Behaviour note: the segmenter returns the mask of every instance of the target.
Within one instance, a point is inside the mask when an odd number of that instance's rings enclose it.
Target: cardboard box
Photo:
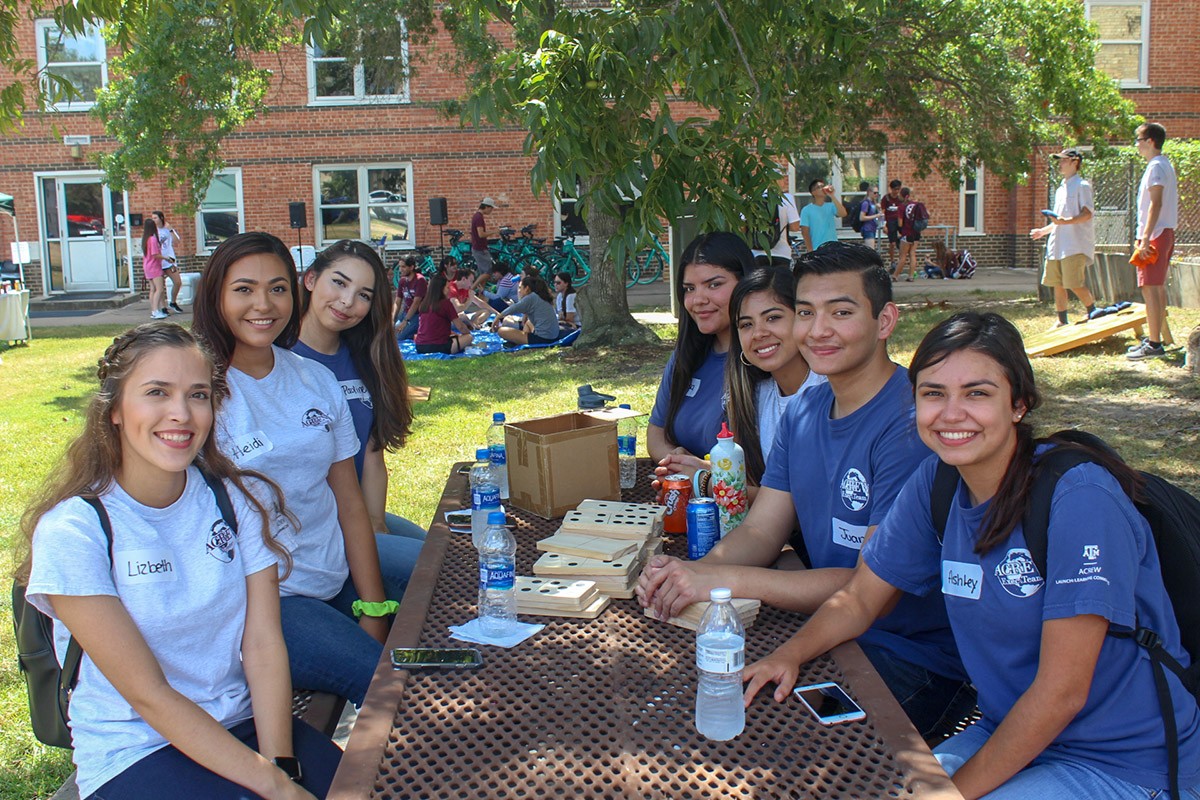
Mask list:
[[[638,412],[615,409],[593,412],[576,412],[506,424],[505,428],[510,499],[512,505],[548,519],[562,516],[586,499],[620,500],[620,491],[616,420],[624,416],[637,416]]]

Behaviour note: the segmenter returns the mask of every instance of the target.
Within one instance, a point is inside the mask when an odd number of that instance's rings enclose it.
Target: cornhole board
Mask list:
[[[1054,355],[1096,342],[1131,329],[1137,337],[1141,337],[1147,321],[1145,306],[1141,304],[1134,304],[1116,313],[1104,316],[1097,319],[1063,326],[1025,339],[1025,347],[1027,355],[1034,357]],[[1168,329],[1164,329],[1164,339],[1167,339]]]

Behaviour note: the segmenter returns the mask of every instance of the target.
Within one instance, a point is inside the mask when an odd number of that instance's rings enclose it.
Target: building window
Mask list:
[[[842,159],[831,159],[825,154],[808,154],[794,158],[790,168],[793,198],[799,211],[812,200],[807,186],[815,179],[822,179],[832,186],[837,197],[850,209],[850,204],[861,203],[865,195],[858,187],[864,180],[871,186],[883,186],[886,176],[885,161],[873,153],[847,153]],[[839,235],[845,237],[859,237],[849,225],[849,213],[839,227]]]
[[[984,233],[983,200],[984,173],[982,166],[965,166],[959,191],[959,233],[980,234]]]
[[[197,240],[201,253],[209,253],[228,238],[244,230],[241,169],[226,169],[218,172],[213,178],[208,187],[196,217],[197,229]]]
[[[335,49],[327,50],[314,43],[307,47],[309,99],[310,104],[336,105],[362,103],[405,103],[409,101],[409,88],[407,78],[396,77],[391,70],[376,71],[360,63],[352,64]],[[398,61],[407,66],[407,43],[398,55],[385,57],[385,61],[394,66]]]
[[[73,35],[61,31],[52,20],[37,20],[36,25],[38,67],[49,77],[43,79],[43,88],[47,96],[48,109],[59,111],[83,111],[94,107],[97,90],[107,84],[106,44],[98,27],[90,26],[85,34]],[[61,79],[73,86],[78,95],[69,95],[54,79]]]
[[[321,248],[342,239],[356,239],[376,242],[386,235],[388,247],[400,248],[414,246],[412,223],[413,217],[411,164],[362,166],[319,166],[314,169],[315,194],[318,198],[317,235]]]
[[[1122,87],[1143,87],[1148,85],[1149,0],[1095,0],[1086,4],[1087,16],[1096,27],[1100,46],[1096,59],[1096,67],[1118,81]]]

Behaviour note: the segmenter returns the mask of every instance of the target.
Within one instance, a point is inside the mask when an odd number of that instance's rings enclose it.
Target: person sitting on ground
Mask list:
[[[470,291],[476,277],[474,272],[465,268],[458,268],[453,273],[448,284],[448,298],[458,313],[461,321],[467,326],[468,330],[477,330],[493,313],[492,307],[480,303]]]
[[[497,312],[503,312],[516,299],[519,280],[520,276],[514,273],[507,263],[497,262],[489,271],[480,273],[473,287],[475,293],[480,302],[488,305]],[[489,280],[494,281],[496,286],[495,292],[485,288]]]
[[[395,329],[400,340],[410,340],[416,333],[418,322],[418,311],[420,303],[428,290],[428,280],[417,270],[417,259],[412,256],[406,256],[398,266],[400,276],[396,293],[399,308],[396,318]]]
[[[518,289],[518,301],[506,309],[506,315],[525,315],[521,328],[501,327],[502,317],[498,314],[492,325],[492,331],[497,333],[506,343],[518,345],[535,344],[550,344],[557,340],[559,331],[558,320],[553,304],[553,297],[545,281],[539,276],[526,274],[521,278]]]
[[[431,353],[458,354],[471,345],[474,339],[467,324],[459,319],[458,311],[450,300],[450,284],[441,272],[431,279],[428,291],[419,308],[419,326],[413,341],[417,354]]]
[[[812,370],[829,378],[784,411],[757,495],[743,524],[726,534],[704,558],[693,563],[662,555],[652,557],[640,576],[637,591],[642,604],[666,620],[718,587],[729,587],[735,597],[750,598],[793,611],[812,613],[849,579],[861,549],[891,507],[905,481],[929,453],[912,426],[912,398],[905,370],[888,357],[887,344],[900,314],[892,298],[892,285],[877,252],[860,244],[832,242],[797,260],[795,340]],[[890,613],[862,636],[859,644],[922,735],[928,738],[947,731],[974,706],[941,597],[905,595]],[[794,552],[784,550],[798,521],[800,534]],[[807,564],[796,553],[807,553]]]
[[[553,285],[555,292],[555,307],[559,322],[560,336],[580,327],[576,307],[576,294],[570,274],[566,272],[558,272],[553,275]]]
[[[1164,668],[1160,690],[1149,651],[1127,633],[1139,628],[1154,630],[1166,652],[1186,667],[1190,663],[1167,592],[1151,528],[1129,498],[1138,497],[1143,479],[1112,451],[1061,437],[1035,441],[1028,417],[1041,401],[1020,333],[1000,315],[965,312],[937,324],[918,346],[908,374],[916,400],[916,428],[934,454],[919,465],[865,549],[852,577],[785,645],[745,670],[747,703],[765,683],[776,682],[775,700],[785,701],[804,663],[882,622],[897,599],[914,594],[945,599],[957,644],[978,696],[981,719],[933,750],[965,798],[1167,798],[1170,775],[1170,745],[1164,741],[1164,713],[1173,715],[1177,733],[1178,783],[1184,797],[1200,797],[1200,707],[1176,674]],[[1042,564],[1035,563],[1023,527],[1039,459],[1058,446],[1081,451],[1089,461],[1067,469],[1054,485]],[[939,458],[958,472],[942,534],[932,523],[931,498]],[[1167,697],[1167,711],[1160,709],[1160,691]]]
[[[810,370],[797,345],[794,336],[795,311],[794,281],[789,270],[772,267],[756,270],[739,282],[730,299],[730,314],[736,333],[732,338],[725,369],[726,405],[730,428],[744,451],[750,501],[755,497],[765,468],[766,456],[774,442],[779,422],[787,408],[812,388],[827,381],[825,377]],[[711,470],[711,463],[689,455],[670,455],[660,467],[661,475],[678,473],[691,474],[698,469]]]
[[[729,299],[735,286],[754,266],[751,250],[740,236],[729,232],[713,232],[698,236],[689,243],[681,255],[678,269],[672,271],[677,304],[687,312],[680,315],[675,347],[664,370],[647,430],[647,447],[650,458],[659,463],[670,454],[701,456],[707,454],[715,442],[725,416],[722,400],[724,389],[724,371],[732,336],[729,314]]]
[[[326,366],[337,379],[347,400],[360,448],[353,460],[374,532],[394,533],[423,541],[428,531],[410,521],[386,512],[388,473],[384,460],[384,450],[395,451],[405,444],[413,418],[406,371],[390,321],[390,302],[385,268],[375,249],[359,241],[342,240],[320,252],[305,272],[300,284],[301,334],[292,351]]]
[[[327,737],[291,716],[292,688],[281,624],[277,569],[288,570],[288,553],[271,535],[271,514],[286,507],[278,487],[260,474],[240,471],[218,447],[211,428],[224,396],[224,382],[211,354],[178,325],[155,321],[117,336],[98,363],[99,390],[89,402],[83,432],[68,446],[64,459],[22,521],[31,550],[19,573],[28,575],[26,600],[53,619],[55,650],[61,664],[72,636],[84,652],[70,700],[70,726],[78,792],[82,798],[169,797],[185,800],[231,800],[253,796],[302,800],[326,796],[341,753]],[[210,480],[228,495],[234,519],[226,519]],[[101,522],[101,513],[110,521],[111,541]]]
[[[943,242],[935,240],[931,243],[934,251],[933,257],[926,256],[923,265],[923,271],[926,277],[932,279],[938,279],[951,277],[955,268],[954,257]]]

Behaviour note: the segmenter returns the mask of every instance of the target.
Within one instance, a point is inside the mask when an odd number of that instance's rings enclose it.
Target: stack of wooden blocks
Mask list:
[[[642,565],[649,556],[662,550],[662,525],[665,506],[585,499],[575,510],[567,514],[559,531],[536,544],[543,554],[534,565],[534,577],[517,579],[518,613],[593,618],[602,613],[612,598],[632,598]]]
[[[698,630],[702,617],[710,605],[709,601],[695,602],[686,607],[678,616],[664,620],[673,625],[691,630]],[[744,629],[752,627],[757,617],[761,604],[760,600],[735,598],[730,602],[741,619]],[[654,619],[658,618],[653,608],[646,608],[644,612],[646,616]]]

